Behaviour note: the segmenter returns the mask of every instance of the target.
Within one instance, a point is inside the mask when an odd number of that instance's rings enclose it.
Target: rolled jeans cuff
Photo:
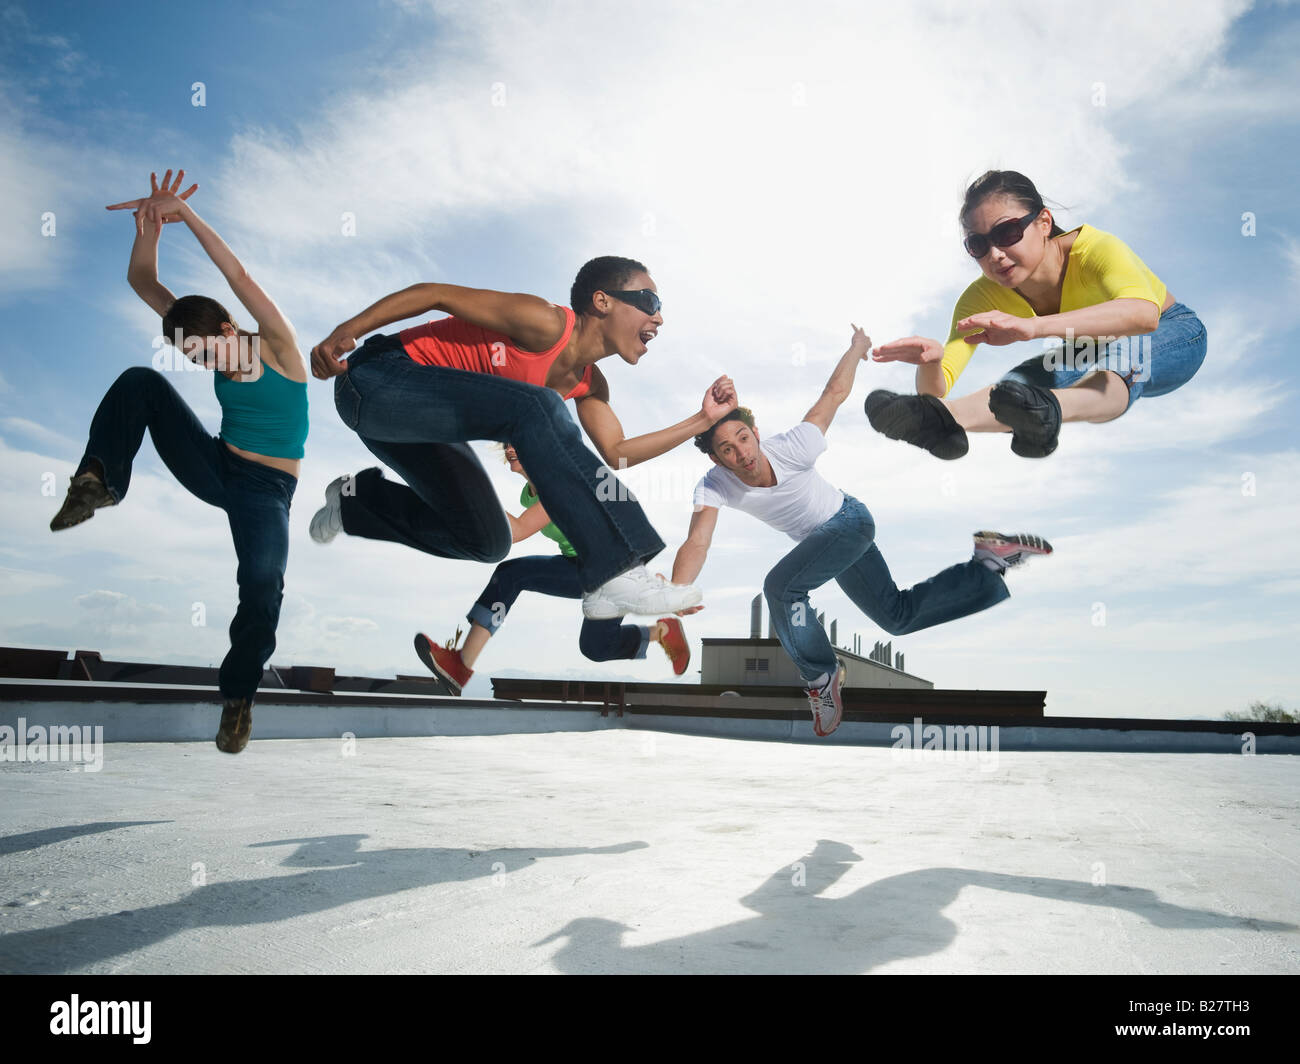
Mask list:
[[[486,629],[492,636],[505,620],[505,613],[498,616],[497,612],[481,603],[476,602],[467,613],[467,620],[473,624],[477,624]]]

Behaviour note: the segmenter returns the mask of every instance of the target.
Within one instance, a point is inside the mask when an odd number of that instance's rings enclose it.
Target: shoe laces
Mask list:
[[[454,636],[446,642],[445,649],[449,651],[455,651],[459,652],[460,649],[459,644],[463,634],[462,628],[458,625]]]

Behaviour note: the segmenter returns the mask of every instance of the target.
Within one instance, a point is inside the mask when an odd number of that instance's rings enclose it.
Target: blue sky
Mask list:
[[[226,520],[174,484],[146,441],[126,503],[57,538],[47,531],[100,396],[124,367],[149,362],[158,322],[124,283],[132,224],[102,205],[143,193],[149,170],[181,166],[202,186],[193,201],[294,321],[305,348],[376,297],[422,279],[566,297],[575,269],[593,254],[627,254],[647,262],[665,300],[665,328],[638,367],[610,366],[613,405],[631,436],[688,417],[713,377],[728,372],[768,433],[789,428],[813,401],[857,320],[880,343],[912,332],[943,338],[954,299],[973,275],[955,219],[965,182],[989,167],[1019,168],[1034,178],[1066,227],[1086,222],[1121,236],[1209,327],[1210,357],[1192,383],[1105,426],[1070,426],[1048,461],[1016,459],[1001,439],[977,438],[963,461],[947,464],[870,432],[860,406],[871,387],[909,387],[906,367],[864,366],[819,468],[873,510],[883,551],[902,586],[966,556],[973,528],[1041,532],[1058,551],[1012,575],[1012,600],[991,612],[897,641],[912,671],[944,687],[1043,688],[1053,714],[1217,716],[1257,699],[1300,705],[1296,466],[1294,336],[1300,287],[1300,214],[1294,204],[1300,23],[1294,3],[1091,4],[1087,14],[1016,3],[659,5],[634,17],[603,4],[234,4],[198,9],[166,5],[0,4],[0,300],[6,326],[0,345],[0,640],[15,645],[94,648],[118,658],[218,663],[236,598]],[[491,570],[346,538],[320,548],[306,534],[325,482],[372,460],[334,413],[329,385],[311,383],[312,433],[297,495],[277,664],[332,664],[349,673],[419,673],[410,635],[449,636]],[[665,680],[665,660],[597,666],[578,656],[575,604],[525,598],[484,655],[471,694],[500,672]],[[725,512],[703,577],[707,608],[688,623],[692,639],[745,634],[749,600],[789,542],[743,515]],[[706,467],[689,445],[628,475],[667,544],[665,570],[686,529],[691,486]],[[159,267],[168,286],[234,302],[188,232],[168,226]],[[975,391],[1031,352],[981,348],[956,390]],[[832,587],[813,602],[868,646],[882,636]],[[219,415],[206,374],[184,373],[174,382],[215,433]],[[518,483],[483,449],[505,504],[516,504]],[[209,624],[193,626],[193,603],[204,602]]]

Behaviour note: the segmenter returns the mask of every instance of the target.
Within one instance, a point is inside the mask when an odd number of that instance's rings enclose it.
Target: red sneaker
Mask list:
[[[660,644],[670,660],[675,675],[680,676],[687,670],[690,660],[690,649],[684,633],[684,627],[677,617],[660,618],[658,623],[666,626],[667,630]]]
[[[465,666],[459,651],[443,647],[432,641],[421,632],[415,638],[414,643],[415,649],[420,659],[442,683],[448,693],[454,696],[460,696],[463,688],[473,675],[473,671]]]

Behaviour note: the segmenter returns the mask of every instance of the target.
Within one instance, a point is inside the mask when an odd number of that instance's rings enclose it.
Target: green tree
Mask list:
[[[1285,723],[1300,723],[1300,719],[1294,714],[1286,710],[1279,704],[1269,704],[1257,700],[1251,703],[1245,712],[1228,711],[1225,715],[1225,719],[1232,721],[1278,722]]]

